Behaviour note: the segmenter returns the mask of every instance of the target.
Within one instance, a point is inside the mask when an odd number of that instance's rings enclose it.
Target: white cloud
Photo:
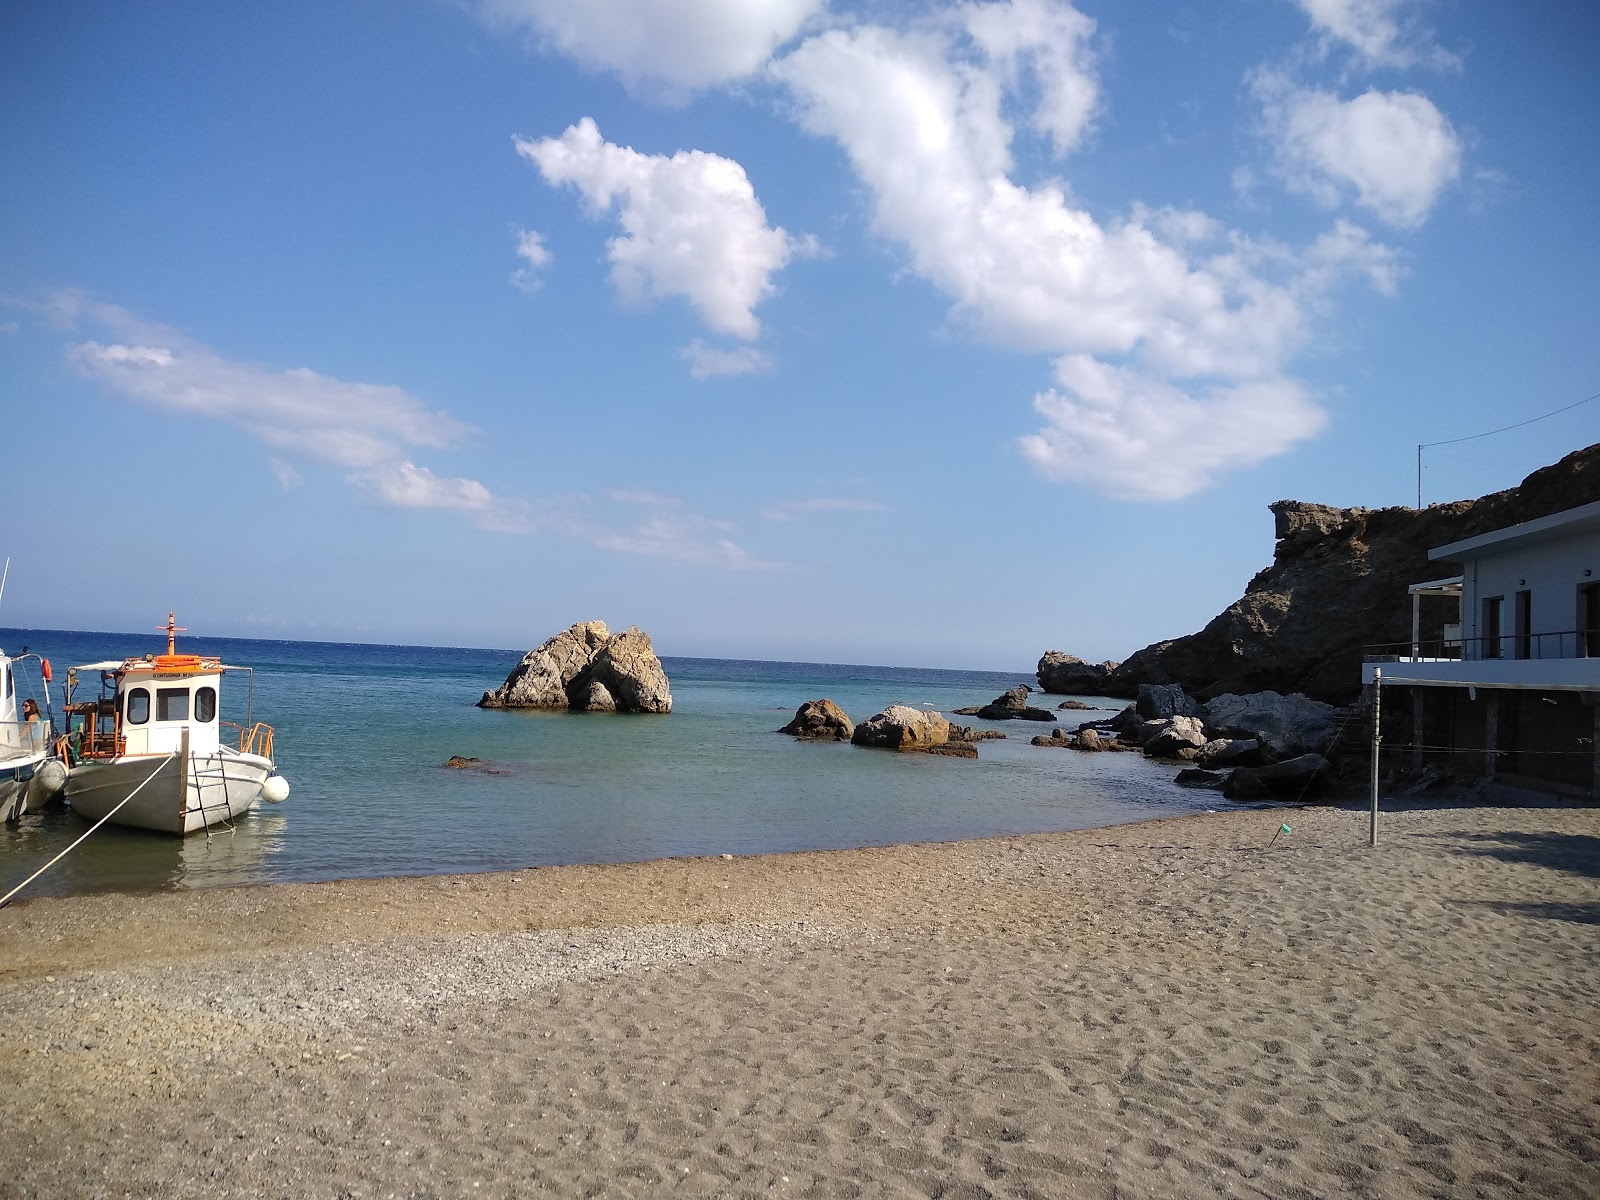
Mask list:
[[[1086,46],[1093,26],[1067,6],[1018,2],[964,8],[966,37],[946,23],[905,31],[872,26],[830,30],[806,41],[770,69],[795,97],[798,119],[808,131],[837,140],[870,193],[874,231],[906,247],[912,271],[952,298],[954,316],[999,345],[1062,356],[1056,368],[1067,391],[1045,393],[1036,405],[1050,423],[1024,447],[1041,471],[1119,495],[1171,498],[1198,489],[1232,466],[1244,466],[1283,451],[1321,428],[1322,414],[1284,370],[1309,336],[1309,316],[1329,288],[1351,273],[1382,279],[1386,249],[1347,233],[1303,253],[1233,234],[1204,213],[1134,207],[1126,217],[1102,221],[1072,203],[1064,185],[1052,179],[1030,187],[1015,181],[1006,102],[1018,100],[1015,62],[1023,47],[1040,45],[1040,21],[1053,21],[1052,83],[1042,87],[1031,119],[1063,149],[1091,117],[1097,88]],[[1244,414],[1254,423],[1248,432],[1206,440],[1199,433],[1212,416],[1227,422]],[[1093,418],[1093,437],[1072,427],[1079,418]]]
[[[439,509],[464,513],[482,528],[506,532],[513,524],[514,504],[497,499],[479,481],[440,478],[410,461],[412,449],[453,447],[471,427],[427,406],[398,387],[344,381],[303,368],[283,370],[229,360],[177,332],[144,322],[117,306],[93,301],[74,293],[58,293],[47,306],[60,322],[73,329],[85,323],[120,341],[80,341],[69,347],[69,361],[108,390],[169,411],[224,420],[245,430],[275,452],[268,461],[275,476],[286,491],[300,482],[299,472],[283,455],[317,461],[350,470],[350,481],[379,503],[409,509]]]
[[[1371,66],[1402,67],[1424,64],[1442,68],[1459,66],[1459,60],[1436,45],[1430,32],[1405,10],[1415,7],[1410,0],[1296,0],[1326,44],[1334,42],[1346,44]]]
[[[273,455],[269,460],[269,465],[282,490],[286,492],[291,491],[300,486],[303,481],[301,474],[293,465]]]
[[[1060,387],[1037,395],[1033,407],[1046,419],[1046,428],[1021,440],[1023,454],[1050,478],[1082,484],[1120,499],[1177,500],[1209,485],[1222,473],[1260,462],[1320,430],[1325,418],[1296,382],[1281,377],[1212,386],[1195,393],[1138,371],[1101,363],[1086,355],[1071,355],[1059,360],[1055,370]]]
[[[675,498],[648,491],[614,490],[608,493],[613,502],[645,508],[648,514],[625,530],[594,529],[587,536],[597,547],[618,552],[664,558],[690,564],[736,570],[776,570],[780,564],[759,559],[731,539],[737,528],[732,522],[688,512]]]
[[[682,354],[691,364],[690,375],[697,380],[723,376],[731,376],[765,372],[771,370],[772,364],[768,356],[752,347],[739,347],[729,350],[718,349],[707,345],[698,338],[683,349]]]
[[[791,521],[811,514],[838,512],[876,512],[887,511],[888,506],[880,502],[861,499],[825,497],[782,502],[763,509],[762,516],[771,521]]]
[[[825,6],[822,0],[521,0],[480,0],[478,10],[495,26],[532,32],[539,40],[588,67],[614,72],[629,83],[661,85],[672,91],[686,91],[732,81],[756,71],[778,47],[796,35],[807,20]]]
[[[300,485],[301,475],[289,456],[344,468],[346,481],[372,503],[405,510],[455,512],[483,531],[508,534],[546,533],[570,538],[607,551],[672,559],[690,564],[740,570],[773,568],[732,541],[733,523],[688,512],[677,498],[637,489],[618,489],[607,494],[614,504],[652,510],[644,520],[618,519],[585,496],[552,497],[537,502],[500,496],[475,479],[439,475],[414,461],[413,449],[453,447],[472,429],[395,387],[347,382],[305,369],[282,370],[228,360],[175,331],[139,320],[122,308],[64,290],[34,308],[68,331],[89,325],[109,336],[107,341],[80,341],[67,349],[71,363],[109,391],[162,409],[223,420],[244,429],[272,450],[268,465],[285,491]]]
[[[1071,6],[1046,0],[1011,0],[1007,3],[971,4],[962,9],[968,32],[1013,92],[1018,89],[1024,69],[1032,72],[1039,97],[1030,121],[1036,130],[1050,137],[1058,155],[1074,149],[1088,129],[1099,105],[1099,91],[1090,43],[1096,23]]]
[[[544,243],[543,236],[538,232],[524,229],[518,231],[515,253],[526,265],[513,272],[512,281],[515,286],[526,292],[535,292],[542,283],[539,274],[552,260],[553,256]]]
[[[623,300],[641,304],[667,296],[684,296],[713,331],[751,340],[761,331],[753,309],[774,290],[771,277],[805,244],[793,241],[783,229],[767,226],[766,215],[741,165],[729,159],[701,151],[680,151],[672,156],[650,155],[604,141],[593,119],[585,118],[556,138],[515,140],[517,152],[535,164],[548,184],[573,184],[598,213],[618,206],[623,235],[607,242],[613,282]]]
[[[1330,92],[1295,87],[1280,75],[1264,71],[1254,81],[1268,133],[1274,139],[1279,174],[1287,186],[1331,208],[1353,192],[1355,201],[1391,225],[1410,228],[1423,223],[1440,195],[1460,174],[1463,147],[1447,119],[1428,98],[1417,93],[1368,91],[1345,102]]]

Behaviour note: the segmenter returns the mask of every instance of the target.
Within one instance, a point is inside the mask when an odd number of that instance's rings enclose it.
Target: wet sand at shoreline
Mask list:
[[[1336,808],[1230,812],[1122,827],[941,845],[33,901],[0,912],[0,1196],[271,1196],[770,1195],[823,1196],[1600,1196],[1600,809],[1443,807],[1384,814],[1380,846],[1368,847],[1364,812]]]

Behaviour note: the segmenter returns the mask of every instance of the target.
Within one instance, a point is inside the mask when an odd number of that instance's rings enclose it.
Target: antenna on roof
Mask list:
[[[9,573],[9,555],[5,561],[4,570],[0,574],[0,601],[3,601],[3,594],[6,580]]]
[[[168,640],[167,655],[175,655],[175,632],[187,632],[186,627],[175,627],[175,612],[169,611],[168,621],[164,629],[167,634]]]

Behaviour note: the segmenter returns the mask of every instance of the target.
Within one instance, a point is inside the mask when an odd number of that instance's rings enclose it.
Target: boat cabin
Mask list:
[[[243,727],[220,720],[220,692],[223,674],[241,668],[225,666],[219,659],[194,655],[169,654],[85,664],[69,670],[66,707],[72,748],[80,759],[170,754],[182,748],[186,730],[190,754],[204,756],[216,753],[224,740],[223,726],[238,730],[238,749],[270,754],[270,729],[247,721]],[[88,672],[100,673],[100,696],[75,702],[74,689]],[[265,748],[255,743],[264,736],[269,743]]]

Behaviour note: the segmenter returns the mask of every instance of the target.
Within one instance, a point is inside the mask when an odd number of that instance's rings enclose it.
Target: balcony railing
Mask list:
[[[1364,662],[1371,663],[1416,661],[1554,660],[1565,659],[1600,658],[1600,630],[1573,630],[1547,633],[1505,634],[1495,638],[1446,638],[1367,646],[1364,652]]]

